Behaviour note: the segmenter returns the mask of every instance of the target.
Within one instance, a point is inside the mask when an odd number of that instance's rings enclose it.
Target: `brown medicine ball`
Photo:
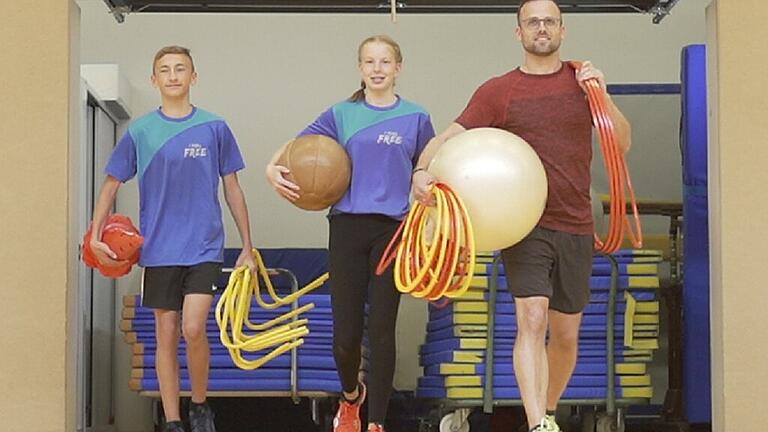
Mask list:
[[[276,164],[287,167],[290,171],[285,178],[300,186],[299,199],[293,202],[297,206],[305,210],[322,210],[336,203],[345,193],[349,187],[351,175],[351,162],[345,149],[333,139],[323,135],[305,135],[292,140],[288,144]]]

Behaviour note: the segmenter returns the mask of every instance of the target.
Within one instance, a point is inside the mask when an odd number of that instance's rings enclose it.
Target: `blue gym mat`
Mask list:
[[[437,375],[483,375],[487,366],[484,364],[472,364],[442,363],[424,367],[424,376]],[[608,366],[604,363],[577,363],[574,371],[574,375],[606,375]],[[622,375],[641,375],[646,373],[646,364],[642,363],[617,363],[617,374]],[[513,365],[509,357],[510,361],[494,360],[494,367],[493,371],[494,375],[514,375]]]
[[[211,368],[208,376],[212,379],[282,379],[290,377],[290,368],[261,368],[253,370],[247,370],[227,368]],[[337,370],[303,369],[297,371],[299,379],[333,380],[338,378]],[[134,369],[131,374],[133,378],[152,379],[157,379],[157,375],[155,369],[150,367],[142,369]],[[187,368],[180,368],[180,376],[185,379],[189,377],[189,372]]]
[[[313,302],[317,308],[330,310],[331,304],[330,295],[326,294],[319,294],[314,291],[311,293],[302,296],[297,300],[299,307]],[[134,306],[137,311],[151,312],[151,309],[141,307],[141,295],[134,295],[126,297],[131,300],[124,301],[124,306]],[[286,305],[266,312],[280,314],[287,312],[291,310],[291,305]],[[268,303],[275,303],[264,290],[261,296],[264,301]],[[222,294],[216,293],[213,299],[212,313]],[[255,297],[251,308],[256,308],[262,310],[256,303]],[[283,292],[281,296],[286,295]]]
[[[428,355],[443,352],[466,351],[485,351],[487,342],[486,338],[452,338],[435,342],[422,344],[420,347],[420,355]],[[601,344],[597,344],[581,343],[578,351],[580,356],[605,356],[607,348],[604,339]],[[496,339],[494,343],[494,352],[512,351],[514,339]],[[629,353],[626,355],[650,355],[650,351],[646,350],[637,350],[626,348],[618,345],[615,349],[616,354]]]
[[[335,363],[333,357],[323,356],[314,356],[298,355],[298,364],[299,368],[325,369],[335,370]],[[210,368],[236,368],[229,354],[212,354],[210,358]],[[262,368],[281,368],[290,367],[291,358],[289,351],[266,363]],[[155,354],[133,355],[132,363],[134,367],[153,367],[155,363]],[[187,363],[186,356],[178,356],[179,367],[186,367]],[[252,355],[249,353],[243,353],[243,357],[247,360],[255,360],[259,358],[259,355]]]
[[[280,268],[289,269],[296,277],[299,287],[305,286],[326,272],[328,268],[328,250],[323,248],[258,248],[259,252],[267,268]],[[224,252],[224,267],[232,267],[240,253],[241,249],[227,248]],[[289,284],[285,278],[279,277],[275,280],[281,291],[287,291]],[[223,274],[216,286],[225,287],[228,279],[228,274]],[[328,284],[312,292],[316,294],[328,294]]]
[[[418,387],[476,387],[484,385],[485,381],[485,376],[425,376],[418,379]],[[573,375],[569,383],[569,387],[601,387],[606,385],[608,378],[604,375]],[[650,385],[650,377],[647,375],[641,375],[637,381],[635,376],[615,376],[615,382],[617,386],[633,387]],[[516,379],[514,375],[500,375],[493,378],[494,387],[517,387]]]
[[[420,366],[428,366],[436,364],[451,363],[458,363],[479,364],[484,363],[485,357],[482,351],[446,351],[422,356],[419,361]],[[500,349],[494,351],[494,361],[505,362],[512,362],[512,350]],[[588,355],[590,356],[578,356],[577,361],[581,363],[606,363],[606,356],[604,352],[602,356]],[[615,361],[619,362],[630,361],[634,361],[634,356],[615,355]]]
[[[478,301],[456,301],[449,303],[446,307],[439,308],[432,305],[429,306],[429,320],[439,319],[455,313],[477,313],[487,315],[487,303]],[[584,311],[584,315],[597,315],[595,314],[605,315],[607,311],[608,307],[607,303],[590,303]],[[495,314],[501,314],[510,315],[515,313],[515,303],[497,303],[495,310]],[[616,302],[616,314],[623,314],[626,309],[626,302]],[[475,307],[475,310],[467,310],[463,309],[464,306]]]
[[[247,379],[240,378],[236,379],[210,379],[208,385],[208,391],[289,391],[291,387],[290,379],[286,378],[276,379],[259,379],[249,378]],[[298,391],[313,391],[335,393],[340,392],[341,386],[338,379],[330,380],[306,379],[298,379]],[[134,390],[141,391],[159,391],[159,385],[157,380],[153,379],[137,379],[140,389],[135,388],[137,384],[133,384]],[[189,379],[180,379],[181,391],[189,391],[191,388]]]
[[[421,387],[416,390],[416,397],[421,398],[476,399],[482,399],[483,388],[456,388],[450,389]],[[607,395],[607,391],[605,387],[600,388],[588,387],[568,387],[563,394],[562,399],[604,399]],[[651,388],[621,388],[616,388],[616,394],[617,398],[649,398],[653,395]],[[520,400],[520,392],[516,387],[512,388],[502,387],[493,389],[493,399],[507,399]]]
[[[466,295],[455,300],[458,301],[471,301],[475,300],[484,301],[488,301],[490,293],[486,290],[474,289],[470,288]],[[639,301],[651,301],[657,299],[658,289],[633,289],[630,293]],[[513,303],[513,299],[509,291],[507,290],[505,285],[499,285],[497,293],[497,303]],[[608,292],[604,290],[595,290],[591,292],[590,303],[602,303],[608,301]]]

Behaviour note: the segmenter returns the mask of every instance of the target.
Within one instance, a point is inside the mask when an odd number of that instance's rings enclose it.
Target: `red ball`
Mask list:
[[[83,238],[83,261],[87,266],[98,269],[105,277],[116,278],[129,273],[134,264],[138,262],[140,255],[140,249],[143,244],[143,238],[127,216],[116,214],[110,214],[106,220],[102,232],[102,239],[117,256],[117,260],[128,262],[120,266],[105,266],[100,263],[93,252],[90,245],[92,226],[89,227]]]

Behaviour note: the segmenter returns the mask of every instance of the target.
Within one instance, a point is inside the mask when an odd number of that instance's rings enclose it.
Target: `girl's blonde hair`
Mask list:
[[[403,59],[401,50],[399,44],[390,37],[386,35],[375,35],[367,38],[361,42],[358,48],[358,63],[362,62],[362,51],[365,46],[370,43],[378,42],[386,44],[393,50],[396,63],[402,63]],[[365,82],[361,80],[359,89],[358,89],[347,99],[352,102],[359,102],[365,99]]]

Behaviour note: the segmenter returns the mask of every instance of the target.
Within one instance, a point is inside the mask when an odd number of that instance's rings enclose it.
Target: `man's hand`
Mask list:
[[[300,187],[294,183],[286,179],[285,175],[291,172],[287,167],[280,165],[268,164],[265,173],[268,181],[279,195],[292,202],[296,201],[299,197],[299,193]]]
[[[424,205],[431,206],[435,206],[436,204],[434,196],[430,191],[431,187],[436,181],[435,177],[425,170],[417,170],[412,177],[412,190],[415,199]]]
[[[576,78],[582,90],[586,91],[585,81],[592,79],[597,79],[600,86],[603,90],[607,92],[607,88],[603,72],[593,66],[590,61],[585,61],[581,64],[581,68],[576,72]]]

